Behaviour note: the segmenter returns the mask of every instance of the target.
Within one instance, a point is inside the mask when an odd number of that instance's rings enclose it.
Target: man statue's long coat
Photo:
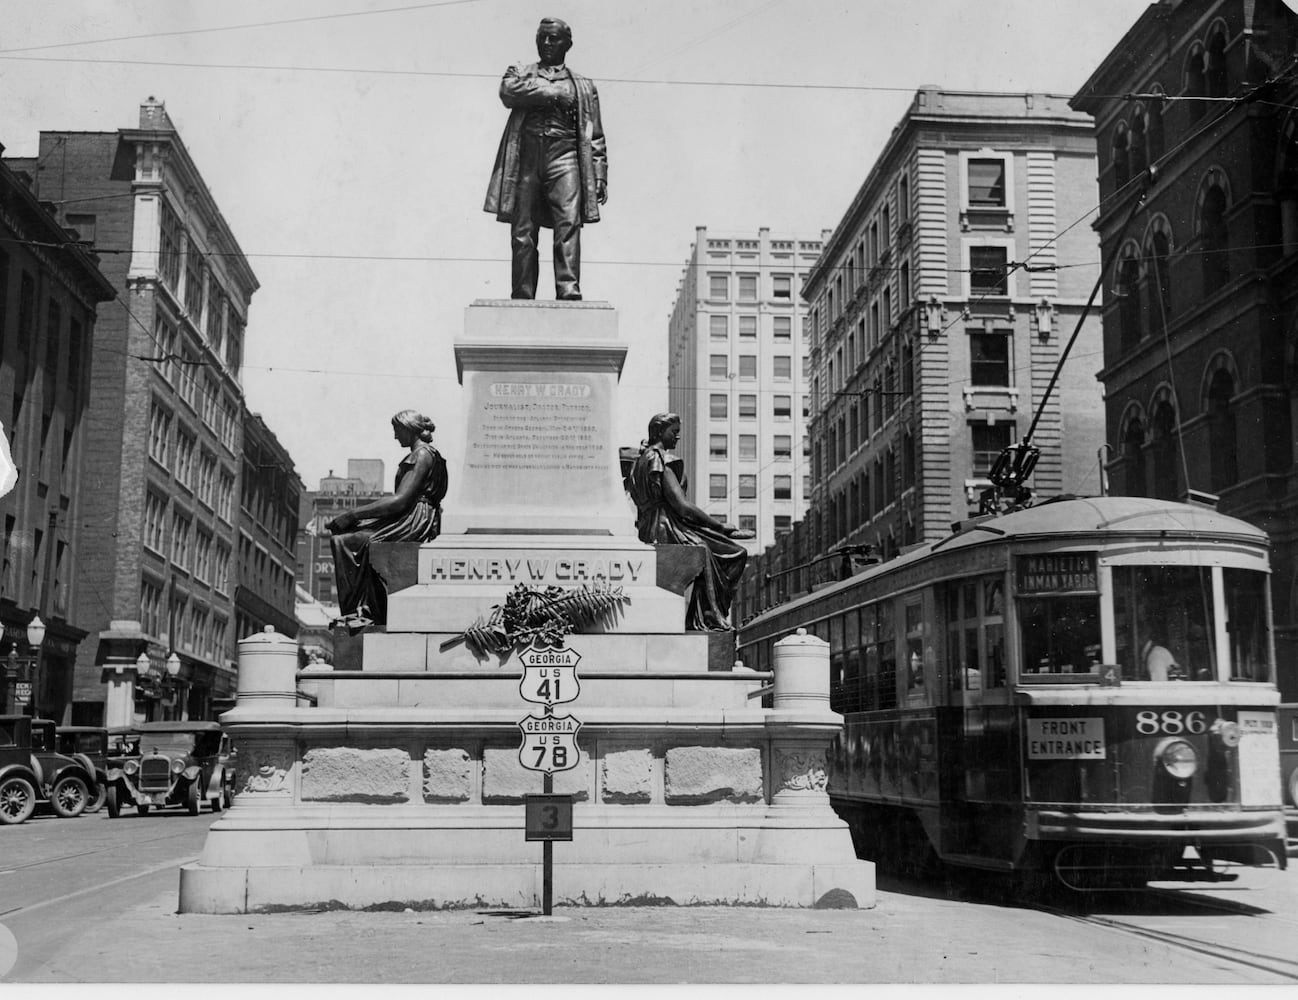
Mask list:
[[[483,211],[494,213],[500,222],[512,222],[515,209],[523,120],[529,109],[538,105],[528,101],[528,96],[549,82],[538,74],[538,63],[516,65],[510,68],[501,83],[500,96],[511,112],[499,146]],[[607,158],[597,92],[593,81],[568,69],[577,96],[578,158],[581,180],[581,216],[584,223],[598,222],[600,218],[596,182],[607,180]],[[549,226],[548,206],[542,205],[541,225]]]

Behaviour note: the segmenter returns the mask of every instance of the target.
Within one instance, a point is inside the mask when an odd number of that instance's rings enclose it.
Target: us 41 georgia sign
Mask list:
[[[519,752],[520,762],[525,769],[550,773],[575,768],[581,756],[575,739],[582,724],[572,715],[548,715],[538,716],[530,714],[518,722],[522,735],[522,742]]]
[[[524,668],[519,688],[521,697],[527,702],[550,706],[572,702],[579,696],[580,687],[575,669],[582,656],[572,648],[531,647],[519,654],[519,659]]]

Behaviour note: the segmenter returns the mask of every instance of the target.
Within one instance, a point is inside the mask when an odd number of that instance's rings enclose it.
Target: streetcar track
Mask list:
[[[123,844],[119,842],[98,849],[42,859],[23,864],[0,868],[0,875],[6,875],[46,865],[59,863],[65,861],[88,857],[121,849]],[[184,832],[130,842],[132,846],[154,844],[187,836]],[[0,917],[6,912],[14,911],[2,911]]]
[[[1298,982],[1298,960],[1256,952],[1230,945],[1211,942],[1165,930],[1155,930],[1128,923],[1118,918],[1089,914],[1078,914],[1047,903],[1040,902],[1031,904],[1031,908],[1076,922],[1160,943],[1171,948],[1257,970]],[[1222,901],[1196,899],[1192,900],[1177,896],[1169,891],[1154,889],[1147,891],[1172,897],[1182,904],[1186,903],[1230,915],[1252,915],[1237,905],[1224,905]]]
[[[177,869],[184,865],[195,863],[199,857],[195,855],[170,860],[147,869],[92,885],[60,896],[0,912],[0,917],[24,916],[39,910],[104,890],[111,887],[155,875],[160,872]]]

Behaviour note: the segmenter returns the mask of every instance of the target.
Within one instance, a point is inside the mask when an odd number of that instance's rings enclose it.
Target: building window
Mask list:
[[[1144,442],[1144,431],[1140,419],[1132,419],[1128,426],[1122,442],[1122,452],[1125,468],[1125,494],[1131,496],[1145,496],[1147,488],[1143,446]]]
[[[182,229],[179,219],[164,198],[160,203],[160,237],[158,263],[159,274],[172,291],[178,291],[180,286],[182,234]]]
[[[714,419],[727,419],[728,413],[727,396],[724,394],[715,393],[710,395],[710,417]]]
[[[774,517],[774,532],[776,536],[781,536],[786,534],[792,530],[792,519],[790,515],[776,514]]]
[[[714,378],[726,378],[729,370],[727,356],[722,354],[714,354],[710,356],[710,375]]]
[[[1120,188],[1130,180],[1131,172],[1129,149],[1129,136],[1126,124],[1122,124],[1116,129],[1112,144],[1111,159],[1115,187]]]
[[[757,398],[755,394],[740,394],[739,399],[738,417],[742,419],[755,419],[757,416]]]
[[[1123,351],[1133,349],[1142,338],[1141,307],[1138,254],[1133,243],[1125,248],[1118,264],[1118,279],[1114,294],[1118,301],[1118,314],[1120,342]]]
[[[792,357],[778,355],[773,358],[773,377],[778,380],[788,380],[792,378]]]
[[[709,274],[709,298],[719,300],[728,300],[729,296],[729,276],[725,274]]]
[[[755,461],[757,458],[757,439],[756,435],[748,434],[740,434],[738,441],[738,456],[740,460],[747,461]]]
[[[709,318],[709,328],[711,340],[728,340],[728,317],[725,315],[711,315]]]
[[[772,293],[774,298],[781,299],[792,299],[792,279],[790,275],[784,274],[777,274],[772,276],[773,286]]]
[[[1005,159],[1001,158],[970,158],[968,162],[968,207],[973,208],[1003,208],[1007,207]]]
[[[738,277],[739,301],[744,302],[756,301],[758,297],[758,292],[757,275],[753,274],[740,274]]]
[[[1008,296],[1008,287],[1006,270],[1007,258],[1007,249],[1003,246],[970,246],[969,251],[969,270],[970,294],[976,296]]]
[[[1149,272],[1145,287],[1148,298],[1147,308],[1151,323],[1156,323],[1156,329],[1163,329],[1172,314],[1171,289],[1168,270],[1168,260],[1170,252],[1170,235],[1160,227],[1150,234],[1145,253],[1148,263]],[[1160,218],[1158,222],[1165,226],[1165,221]]]
[[[1229,372],[1223,369],[1214,374],[1209,390],[1208,401],[1210,455],[1210,479],[1212,491],[1220,494],[1238,481],[1236,422],[1231,400],[1235,393],[1234,381]]]
[[[1199,201],[1199,231],[1203,282],[1206,294],[1212,294],[1229,282],[1230,272],[1228,231],[1226,219],[1227,200],[1224,188],[1224,178],[1215,169],[1210,175]]]
[[[1011,443],[1015,425],[1011,421],[992,424],[979,423],[971,425],[972,463],[972,473],[975,478],[986,479],[998,457]]]
[[[743,339],[753,339],[757,337],[758,327],[757,317],[754,315],[743,315],[739,317],[739,336]]]
[[[150,456],[164,466],[168,466],[168,450],[172,415],[155,401],[151,405],[148,451]]]
[[[723,434],[711,434],[709,440],[709,456],[713,459],[725,459],[728,454],[728,436]]]
[[[709,495],[710,499],[726,499],[728,492],[727,475],[714,473],[709,475]]]
[[[790,419],[792,411],[792,397],[788,395],[773,395],[773,416],[777,419]]]
[[[174,511],[172,522],[172,540],[171,559],[180,569],[190,570],[191,530],[191,520],[179,511]]]
[[[755,499],[757,495],[757,478],[755,474],[741,474],[739,477],[739,499]]]
[[[1211,98],[1222,98],[1227,95],[1228,85],[1226,52],[1227,44],[1224,32],[1219,29],[1210,40],[1206,57],[1206,67],[1205,80],[1207,96]]]
[[[790,459],[792,456],[792,440],[791,435],[774,435],[773,440],[773,455],[775,459]]]
[[[193,483],[196,440],[193,435],[182,429],[177,430],[174,474],[177,481],[187,488],[192,489]]]
[[[741,531],[756,532],[756,516],[751,514],[746,514],[738,516],[738,526]]]
[[[792,319],[788,316],[775,316],[773,319],[773,340],[781,342],[791,342],[791,333]]]
[[[792,499],[792,477],[789,475],[777,475],[773,477],[773,498],[776,500],[788,500]]]
[[[142,629],[147,635],[158,636],[162,635],[162,587],[147,579],[142,579],[141,584],[140,609],[140,621]]]
[[[739,375],[741,379],[754,380],[757,378],[757,357],[754,355],[739,355]]]
[[[975,386],[1008,386],[1010,382],[1009,343],[1010,339],[1005,333],[969,333],[971,383]]]
[[[167,505],[167,499],[149,490],[146,494],[144,525],[144,545],[160,555],[165,554],[165,516]]]

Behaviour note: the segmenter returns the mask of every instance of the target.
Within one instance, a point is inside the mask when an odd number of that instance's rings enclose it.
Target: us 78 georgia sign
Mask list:
[[[579,696],[580,687],[575,669],[582,656],[573,648],[532,647],[519,653],[519,659],[524,669],[519,688],[522,698],[531,703],[550,706],[572,702]]]
[[[572,715],[550,715],[538,716],[530,714],[518,722],[522,735],[522,742],[519,752],[520,763],[526,769],[550,773],[576,768],[581,755],[575,739],[582,724]]]

